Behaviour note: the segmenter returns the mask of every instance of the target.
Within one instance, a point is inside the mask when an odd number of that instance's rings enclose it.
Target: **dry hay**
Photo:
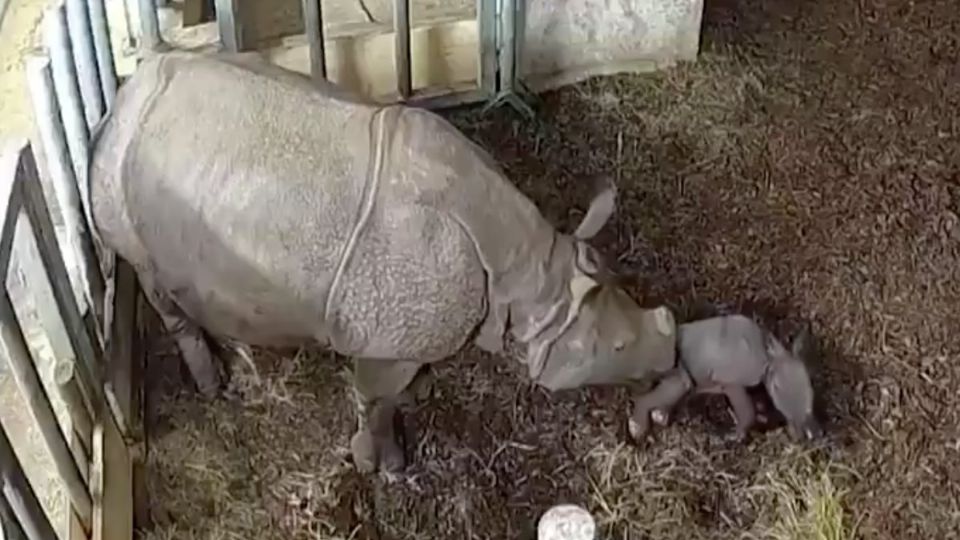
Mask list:
[[[530,538],[539,513],[556,502],[582,503],[594,513],[606,538],[765,538],[769,539],[956,538],[960,531],[960,440],[957,398],[960,314],[960,220],[957,215],[960,123],[960,14],[948,0],[845,3],[747,0],[707,6],[704,54],[699,62],[658,74],[597,79],[544,96],[545,131],[537,131],[504,110],[483,119],[472,110],[451,115],[459,127],[491,151],[550,220],[569,231],[590,196],[589,175],[613,174],[621,187],[621,208],[599,244],[644,278],[631,291],[646,304],[668,301],[684,320],[726,307],[758,315],[784,338],[809,319],[822,347],[813,373],[829,437],[818,447],[793,446],[780,428],[757,434],[743,447],[716,437],[717,426],[730,425],[721,400],[695,399],[642,450],[626,445],[622,423],[628,400],[620,390],[596,389],[550,395],[529,385],[516,363],[468,350],[438,368],[434,393],[409,419],[419,443],[407,450],[415,463],[404,477],[358,477],[348,465],[345,450],[355,422],[339,371],[344,364],[316,352],[283,362],[277,354],[257,357],[263,381],[239,401],[201,405],[191,394],[166,392],[153,405],[166,428],[153,434],[152,500],[170,519],[149,538]]]

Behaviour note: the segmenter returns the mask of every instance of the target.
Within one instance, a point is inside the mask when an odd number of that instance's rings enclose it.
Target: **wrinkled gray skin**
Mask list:
[[[636,398],[630,424],[631,436],[640,441],[648,432],[651,417],[657,424],[666,425],[673,407],[689,392],[724,394],[731,404],[737,425],[729,437],[734,440],[743,442],[757,419],[754,404],[746,389],[763,383],[775,406],[785,418],[791,437],[815,439],[823,434],[813,410],[813,390],[803,358],[811,336],[804,330],[793,341],[791,351],[787,351],[778,339],[748,318],[741,315],[729,315],[683,324],[678,327],[679,356],[677,368],[661,380],[653,390]]]
[[[134,266],[142,286],[175,340],[200,390],[211,397],[218,392],[222,378],[204,337],[234,345],[286,346],[319,343],[353,358],[359,422],[350,447],[360,470],[398,470],[406,463],[391,422],[416,385],[411,385],[422,366],[451,356],[470,339],[489,352],[501,351],[506,331],[526,346],[530,377],[551,390],[599,384],[624,384],[665,373],[675,365],[676,326],[669,308],[643,309],[623,291],[602,280],[603,267],[597,253],[583,241],[597,233],[615,209],[614,189],[599,193],[574,235],[558,233],[504,176],[489,155],[437,115],[421,109],[365,103],[329,83],[319,84],[269,63],[255,53],[170,53],[150,54],[118,92],[114,108],[96,132],[90,178],[94,219],[102,243]]]

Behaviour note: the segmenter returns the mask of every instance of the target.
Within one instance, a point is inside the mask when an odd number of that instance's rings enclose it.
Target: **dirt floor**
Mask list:
[[[602,78],[544,96],[543,118],[549,125],[541,133],[504,110],[482,119],[475,111],[456,112],[451,119],[498,157],[510,175],[556,225],[569,231],[588,200],[587,176],[604,172],[617,177],[622,197],[619,213],[600,243],[626,267],[642,274],[632,292],[648,304],[667,301],[684,321],[724,307],[761,317],[785,339],[809,320],[822,347],[813,374],[828,437],[818,446],[792,445],[780,425],[755,434],[746,446],[725,442],[716,432],[731,422],[721,399],[697,399],[682,409],[675,425],[659,431],[643,450],[627,445],[623,423],[629,400],[621,390],[589,390],[552,395],[529,385],[516,363],[467,350],[454,361],[439,365],[432,397],[409,417],[411,470],[404,476],[364,478],[353,472],[345,456],[355,420],[341,373],[346,363],[319,352],[259,355],[260,382],[243,370],[235,397],[206,405],[182,387],[182,376],[162,378],[177,361],[158,352],[151,369],[158,386],[150,401],[153,422],[150,489],[157,524],[145,538],[306,538],[461,539],[532,538],[537,517],[551,504],[576,501],[592,510],[606,538],[712,538],[847,539],[960,538],[960,336],[960,219],[957,214],[960,197],[960,13],[952,0],[863,0],[845,3],[801,0],[708,0],[701,61],[656,75]]]

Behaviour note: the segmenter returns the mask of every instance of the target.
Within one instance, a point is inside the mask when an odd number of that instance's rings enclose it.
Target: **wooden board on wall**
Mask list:
[[[417,90],[431,89],[434,93],[440,90],[460,91],[477,86],[479,71],[479,31],[476,19],[444,19],[424,22],[411,30],[411,63],[413,87]],[[325,39],[328,76],[332,80],[365,96],[382,101],[396,100],[396,73],[394,67],[395,32],[383,30],[381,26],[354,23],[330,28]],[[309,75],[309,50],[303,34],[284,38],[279,44],[262,49],[261,53],[277,65]],[[218,40],[214,23],[206,23],[171,33],[170,40],[172,45],[184,48],[213,47]]]

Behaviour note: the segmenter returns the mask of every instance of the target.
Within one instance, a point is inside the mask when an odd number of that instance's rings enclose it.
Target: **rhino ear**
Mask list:
[[[577,254],[576,263],[578,271],[591,276],[596,276],[602,273],[606,268],[606,264],[603,258],[597,249],[583,242],[577,242]]]
[[[798,333],[794,338],[791,344],[791,354],[796,358],[806,363],[811,361],[816,356],[816,344],[812,335],[809,324],[806,324]]]
[[[596,235],[606,223],[613,213],[616,207],[617,191],[615,186],[611,182],[606,182],[606,186],[595,196],[590,205],[586,214],[574,233],[574,237],[581,240],[589,239]]]

